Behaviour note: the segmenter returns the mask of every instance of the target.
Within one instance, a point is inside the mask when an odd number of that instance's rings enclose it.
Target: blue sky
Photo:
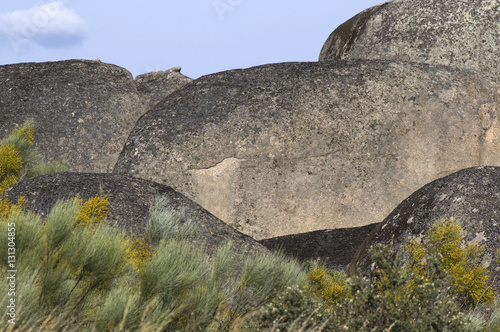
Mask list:
[[[154,0],[148,1],[64,0],[60,1],[42,0],[18,0],[0,2],[0,65],[24,62],[36,62],[72,59],[97,59],[124,67],[134,75],[181,66],[183,74],[193,78],[225,70],[286,61],[316,61],[322,46],[329,34],[339,25],[361,11],[380,3],[384,0],[356,0],[352,1],[326,0],[299,1],[293,0]]]

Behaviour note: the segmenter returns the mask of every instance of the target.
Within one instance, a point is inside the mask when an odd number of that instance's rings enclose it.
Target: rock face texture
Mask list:
[[[316,63],[283,63],[218,73],[200,78],[170,95],[138,120],[117,162],[114,173],[136,176],[168,185],[197,202],[225,222],[258,239],[316,230],[362,226],[383,220],[403,199],[428,182],[466,167],[481,165],[500,165],[500,122],[500,86],[472,72],[441,66],[377,60],[356,60]]]
[[[186,219],[199,222],[200,226],[195,233],[197,244],[204,245],[209,253],[215,252],[216,248],[230,241],[234,242],[234,247],[245,253],[252,252],[268,252],[264,247],[248,236],[242,234],[224,223],[198,205],[169,187],[141,179],[109,174],[79,173],[60,173],[46,175],[25,180],[8,189],[7,194],[10,200],[15,202],[18,196],[25,196],[28,201],[27,208],[43,215],[47,214],[58,199],[71,199],[77,195],[84,200],[101,193],[107,195],[109,203],[110,222],[130,234],[135,234],[141,238],[145,233],[150,207],[155,201],[155,197],[164,197],[167,203],[167,207],[175,211],[182,211]]]
[[[137,119],[148,110],[138,94],[131,74],[123,68],[94,61],[70,60],[60,62],[28,63],[0,66],[0,137],[4,137],[10,131],[28,119],[34,120],[35,128],[34,145],[49,159],[59,158],[67,162],[74,171],[99,172],[107,172],[111,171],[126,140]]]
[[[280,251],[299,260],[304,261],[313,260],[323,262],[328,268],[339,270],[346,270],[348,265],[351,261],[360,246],[369,234],[379,224],[372,224],[361,227],[323,230],[266,239],[258,241],[272,251]]]
[[[192,79],[180,73],[182,67],[175,67],[168,70],[148,73],[135,77],[135,83],[136,83],[138,92],[145,98],[147,104],[152,107],[171,93],[176,90],[192,81]]]
[[[500,248],[500,197],[500,167],[476,167],[462,170],[443,178],[431,182],[415,192],[401,203],[367,238],[354,257],[350,265],[350,271],[356,270],[360,272],[367,271],[372,263],[365,250],[375,243],[389,243],[394,235],[394,244],[401,249],[401,244],[408,239],[415,238],[422,234],[430,223],[436,219],[456,217],[464,229],[466,241],[476,241],[480,244],[486,246],[486,254],[493,258],[490,270],[493,271],[497,266],[495,262],[495,250]],[[497,282],[497,289],[500,284]]]
[[[495,79],[500,80],[500,19],[500,4],[497,0],[469,1],[417,0],[412,1],[395,0],[367,9],[339,26],[327,39],[320,53],[319,61],[357,58],[397,60],[446,65],[471,69],[490,75]]]

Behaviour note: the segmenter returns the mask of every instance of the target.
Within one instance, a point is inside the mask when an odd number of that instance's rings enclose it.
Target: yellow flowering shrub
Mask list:
[[[332,304],[341,299],[348,297],[348,289],[346,281],[346,274],[336,271],[332,271],[320,266],[317,266],[308,273],[308,282],[305,287],[308,294],[319,297],[327,302],[327,303]]]
[[[22,159],[20,153],[13,145],[9,144],[0,144],[0,193],[9,188],[17,182],[17,178],[19,175],[23,167]]]
[[[489,302],[494,299],[495,294],[494,289],[488,286],[489,276],[489,272],[487,268],[482,265],[482,256],[484,252],[484,247],[474,242],[464,244],[464,237],[463,230],[459,223],[453,218],[449,219],[437,220],[430,224],[424,239],[420,242],[416,241],[411,241],[405,246],[410,256],[410,265],[416,274],[425,278],[430,278],[429,272],[426,268],[425,256],[437,253],[442,257],[442,268],[447,272],[453,291],[458,294],[465,303],[474,303]]]
[[[27,121],[19,128],[13,130],[13,136],[17,139],[25,139],[30,146],[33,142],[34,129],[30,121]]]
[[[107,196],[97,195],[84,201],[80,200],[79,199],[80,207],[81,205],[79,214],[77,218],[77,224],[84,226],[91,225],[89,224],[97,225],[105,221],[108,216],[108,200]]]
[[[109,202],[107,196],[101,193],[86,200],[77,199],[80,208],[76,224],[84,227],[95,226],[99,225],[106,221],[109,215],[108,208]],[[126,252],[127,259],[132,262],[136,269],[140,269],[144,262],[151,259],[153,248],[148,244],[144,242],[144,240],[133,235],[134,236],[123,236],[122,241],[122,246]]]
[[[27,150],[33,145],[33,135],[34,131],[31,122],[27,121],[19,128],[13,130],[11,134],[6,137],[0,144],[0,194],[4,191],[12,186],[17,182],[25,164],[26,154]]]
[[[19,197],[16,204],[11,203],[7,198],[4,198],[0,197],[0,217],[1,219],[5,219],[9,218],[12,214],[23,211],[26,200],[24,196],[20,196],[22,197]]]
[[[145,243],[142,238],[130,237],[123,237],[123,245],[127,252],[128,258],[134,265],[136,269],[140,270],[145,262],[150,260],[152,256],[153,252],[153,248],[149,244]]]

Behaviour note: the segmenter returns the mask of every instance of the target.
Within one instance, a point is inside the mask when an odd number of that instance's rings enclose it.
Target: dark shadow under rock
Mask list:
[[[212,253],[220,246],[232,241],[235,248],[243,253],[252,252],[267,252],[267,249],[258,243],[252,238],[239,232],[226,224],[192,201],[167,186],[141,179],[124,176],[108,174],[76,173],[57,173],[24,180],[6,191],[10,200],[15,202],[19,196],[25,196],[28,202],[26,206],[28,209],[45,216],[58,199],[70,199],[78,195],[82,199],[87,199],[101,193],[107,196],[109,203],[110,223],[119,227],[129,234],[135,234],[141,238],[145,233],[150,207],[154,202],[156,197],[161,196],[165,198],[167,207],[175,211],[182,211],[186,220],[190,219],[200,224],[194,235],[196,244],[206,246],[207,252]]]
[[[340,270],[345,270],[356,252],[366,237],[378,224],[371,224],[362,227],[346,228],[326,230],[322,230],[305,233],[283,236],[260,240],[259,242],[272,251],[280,251],[301,261],[315,260],[324,263],[328,268]]]

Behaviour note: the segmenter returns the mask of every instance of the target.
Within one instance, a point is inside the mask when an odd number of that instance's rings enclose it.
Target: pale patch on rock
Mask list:
[[[236,201],[237,193],[236,189],[237,181],[240,171],[240,163],[245,160],[231,157],[225,159],[221,162],[211,167],[204,169],[194,169],[189,171],[196,192],[194,200],[202,206],[210,206],[212,214],[223,220],[230,220],[230,216],[234,214],[234,210]]]

